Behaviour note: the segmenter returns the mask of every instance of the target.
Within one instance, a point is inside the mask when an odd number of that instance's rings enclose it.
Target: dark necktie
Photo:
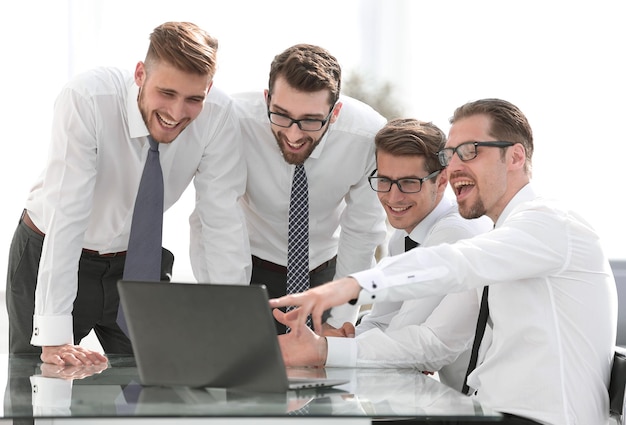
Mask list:
[[[475,335],[472,348],[471,355],[462,390],[463,394],[468,394],[469,390],[469,386],[467,384],[467,377],[475,368],[477,364],[478,352],[486,327],[489,315],[488,296],[488,286],[484,286],[483,290]]]
[[[309,288],[309,218],[308,195],[308,185],[304,165],[300,164],[295,166],[290,201],[288,231],[288,250],[287,273],[287,294],[303,292]],[[310,327],[310,317],[306,322]],[[288,307],[287,311],[293,309],[293,307]]]
[[[408,236],[406,236],[405,239],[405,252],[406,252],[414,248],[419,246],[419,243],[414,241]]]
[[[162,236],[164,186],[162,171],[159,158],[158,143],[148,136],[150,147],[138,190],[131,225],[130,235],[123,276],[123,280],[160,281],[161,274]],[[118,309],[117,323],[128,336],[128,332],[121,304]]]

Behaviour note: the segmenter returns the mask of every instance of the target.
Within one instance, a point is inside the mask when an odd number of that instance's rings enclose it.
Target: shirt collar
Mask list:
[[[494,226],[495,229],[506,220],[506,219],[512,212],[517,206],[523,203],[534,200],[537,196],[537,194],[531,184],[532,183],[528,183],[519,190],[515,196],[511,199],[502,212]]]
[[[131,138],[137,138],[149,136],[149,133],[140,111],[138,103],[139,88],[135,83],[133,79],[129,84],[127,92],[127,107],[128,129]]]
[[[309,157],[309,158],[313,158],[318,159],[321,155],[329,135],[332,131],[332,124],[328,123],[329,127],[328,129],[322,138],[320,142],[316,147]]]
[[[440,218],[447,214],[450,209],[454,207],[455,203],[448,197],[444,195],[441,200],[431,212],[408,234],[405,231],[405,236],[408,235],[412,240],[421,244],[425,241],[431,229],[437,222]]]

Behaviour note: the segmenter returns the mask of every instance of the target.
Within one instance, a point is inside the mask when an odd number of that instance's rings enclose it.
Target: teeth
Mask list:
[[[457,181],[459,182],[455,182],[454,185],[455,188],[458,188],[462,186],[466,186],[473,185],[474,183],[470,181]]]
[[[169,121],[164,118],[159,114],[158,113],[156,114],[158,118],[164,125],[168,127],[172,127],[172,128],[179,124],[178,123],[178,122]]]
[[[408,207],[393,207],[389,206],[390,209],[395,212],[400,212],[405,211],[410,208]]]
[[[287,144],[291,147],[295,149],[299,149],[300,147],[304,145],[305,142],[300,143],[298,144],[287,141]]]

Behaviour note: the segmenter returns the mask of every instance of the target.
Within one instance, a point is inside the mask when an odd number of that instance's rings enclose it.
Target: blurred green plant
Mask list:
[[[395,118],[403,117],[403,108],[394,96],[395,87],[389,82],[380,82],[365,76],[357,71],[352,71],[343,81],[342,92],[369,105],[376,110],[388,120]]]

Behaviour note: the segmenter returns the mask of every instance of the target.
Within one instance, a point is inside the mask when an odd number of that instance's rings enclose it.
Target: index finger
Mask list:
[[[269,300],[270,307],[275,308],[280,307],[297,306],[301,305],[297,302],[296,294],[289,294],[278,298],[274,298]],[[295,300],[293,299],[296,298]]]

